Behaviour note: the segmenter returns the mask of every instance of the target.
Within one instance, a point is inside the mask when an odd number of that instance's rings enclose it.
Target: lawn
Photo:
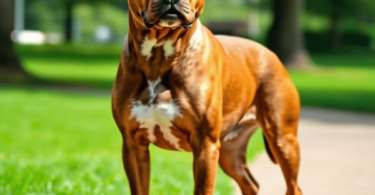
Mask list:
[[[307,106],[314,106],[347,110],[375,113],[375,54],[369,54],[365,55],[313,55],[314,62],[319,64],[316,69],[303,71],[289,71],[291,77],[298,88],[301,98],[302,105]]]
[[[126,178],[121,161],[121,142],[120,135],[112,119],[110,109],[110,97],[106,95],[80,94],[69,92],[61,92],[35,88],[6,88],[2,87],[0,93],[0,195],[19,194],[130,194]],[[172,152],[151,147],[152,166],[151,181],[151,194],[193,194],[192,156],[190,153],[178,152]],[[230,194],[233,189],[230,180],[223,172],[219,170],[216,190],[216,194]],[[249,146],[248,159],[253,159],[256,154],[263,150],[261,132],[257,132]]]
[[[302,104],[306,106],[315,106],[375,113],[375,55],[372,53],[361,53],[352,55],[340,54],[313,54],[312,59],[317,64],[315,68],[311,70],[301,71],[294,70],[290,71],[290,75],[298,89],[301,97]],[[36,47],[21,47],[20,50],[24,57],[24,64],[26,69],[33,74],[48,81],[52,81],[69,82],[86,86],[110,89],[118,66],[121,47],[115,46],[105,46],[105,48],[94,46],[41,46]]]
[[[0,194],[130,194],[121,160],[121,142],[120,135],[112,119],[110,109],[110,98],[108,94],[86,93],[53,90],[31,87],[9,86],[0,88]],[[359,55],[312,55],[317,67],[311,70],[293,70],[289,72],[300,93],[302,105],[318,106],[375,113],[375,57],[371,54]],[[103,89],[109,91],[116,73],[121,47],[115,46],[82,46],[66,45],[64,46],[26,46],[18,47],[25,69],[41,80],[52,83],[65,83]],[[193,194],[192,158],[191,153],[171,152],[151,147],[152,168],[151,179],[151,194]],[[230,194],[233,189],[229,178],[219,169],[215,194]],[[250,142],[247,160],[251,161],[263,148],[261,132],[259,130]]]

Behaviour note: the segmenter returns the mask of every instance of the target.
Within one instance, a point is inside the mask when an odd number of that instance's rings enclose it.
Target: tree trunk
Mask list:
[[[0,0],[0,73],[6,73],[10,72],[21,73],[25,73],[25,72],[20,64],[11,39],[11,34],[14,29],[14,19],[15,13],[14,4],[14,0]]]
[[[71,1],[67,1],[65,5],[65,36],[66,42],[71,42],[73,37],[73,33],[72,31],[73,25],[72,27],[73,19],[73,13],[74,3]]]
[[[128,11],[129,10],[128,6],[128,2],[123,0],[116,0],[115,3],[115,5],[124,11]]]
[[[340,43],[339,30],[339,25],[340,19],[338,15],[334,14],[332,14],[331,17],[330,33],[329,37],[331,45],[335,48],[338,47],[339,43]]]
[[[301,16],[303,9],[303,0],[273,0],[274,21],[268,37],[268,45],[271,50],[277,54],[286,67],[304,68],[309,66],[309,57],[305,48],[303,36],[303,32],[300,23]]]

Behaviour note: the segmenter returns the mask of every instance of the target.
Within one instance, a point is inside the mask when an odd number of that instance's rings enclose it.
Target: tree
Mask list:
[[[340,41],[339,36],[339,25],[341,21],[346,18],[357,18],[361,17],[366,16],[365,18],[372,17],[374,16],[375,8],[375,0],[355,0],[357,1],[349,0],[306,0],[306,5],[307,11],[317,14],[325,15],[329,17],[331,21],[329,32],[329,41],[334,45],[338,45]]]
[[[273,0],[272,4],[274,16],[274,21],[268,36],[268,47],[277,54],[286,67],[296,67],[301,68],[309,66],[309,57],[305,48],[302,27],[301,29],[300,22],[301,16],[303,9],[303,0]]]
[[[15,13],[14,4],[14,0],[1,0],[0,3],[0,73],[5,73],[11,72],[18,73],[27,73],[23,69],[18,59],[18,57],[14,49],[13,43],[11,39],[11,34],[14,29],[14,17]]]
[[[65,39],[66,37],[66,42],[71,42],[73,37],[72,33],[73,23],[73,14],[74,14],[73,10],[75,5],[79,3],[88,3],[107,2],[114,3],[114,1],[117,5],[124,6],[123,9],[128,9],[127,4],[125,0],[61,0],[63,4],[65,13],[64,27]],[[125,3],[125,4],[123,3],[124,1]]]
[[[65,0],[64,7],[65,15],[64,28],[64,32],[66,40],[66,42],[71,42],[73,37],[72,32],[73,25],[72,27],[73,21],[73,15],[74,1],[70,0]]]

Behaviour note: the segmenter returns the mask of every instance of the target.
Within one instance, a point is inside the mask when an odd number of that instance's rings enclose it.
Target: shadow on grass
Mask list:
[[[31,75],[9,74],[0,74],[0,84],[3,84],[15,86],[41,86],[59,88],[83,89],[99,89],[97,90],[106,89],[110,90],[113,84],[113,80],[91,79],[82,80],[78,81],[70,80],[70,81],[55,79],[43,78],[30,74]]]

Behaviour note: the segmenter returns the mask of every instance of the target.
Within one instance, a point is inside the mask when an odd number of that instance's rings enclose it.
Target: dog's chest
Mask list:
[[[162,148],[174,150],[189,150],[186,141],[186,136],[174,125],[174,121],[183,119],[182,111],[177,99],[173,99],[171,95],[171,91],[166,89],[161,82],[161,79],[146,82],[148,85],[137,99],[133,99],[131,104],[130,117],[138,123],[135,134],[135,139],[142,139]]]

